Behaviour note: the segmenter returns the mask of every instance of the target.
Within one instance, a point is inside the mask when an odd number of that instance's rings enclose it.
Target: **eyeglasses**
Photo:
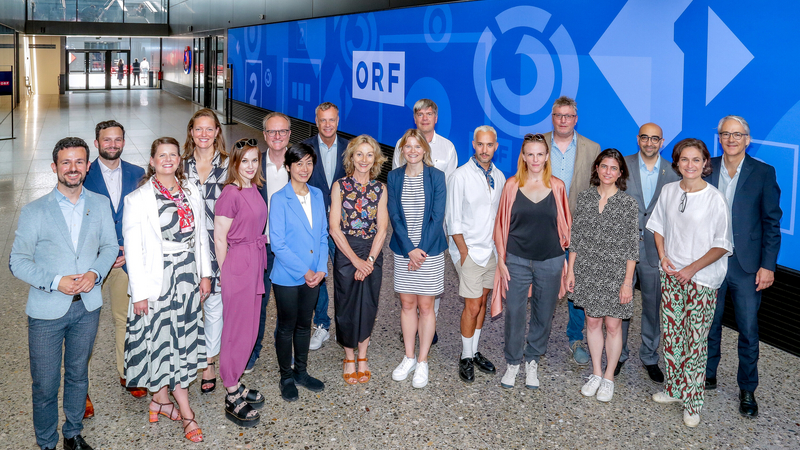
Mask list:
[[[553,113],[552,115],[555,119],[559,120],[566,119],[571,120],[578,116],[575,114],[565,114]]]
[[[265,130],[265,133],[267,133],[269,137],[274,137],[277,135],[281,137],[284,137],[291,131],[287,129],[283,129],[281,130]]]
[[[233,144],[236,149],[241,149],[245,147],[257,147],[259,142],[255,139],[241,139]]]
[[[720,132],[719,134],[720,138],[728,140],[727,139],[731,137],[733,137],[736,141],[741,140],[743,136],[748,136],[749,134],[737,132],[732,133],[730,132]]]
[[[687,201],[687,193],[685,192],[683,192],[680,200],[679,209],[680,212],[683,213],[686,207]]]
[[[640,140],[644,143],[648,143],[649,142],[654,144],[658,144],[662,139],[661,137],[657,136],[650,136],[643,134],[638,136]]]
[[[529,133],[524,136],[524,140],[525,142],[532,141],[539,141],[544,142],[546,141],[544,135],[539,133],[535,134],[533,134]]]

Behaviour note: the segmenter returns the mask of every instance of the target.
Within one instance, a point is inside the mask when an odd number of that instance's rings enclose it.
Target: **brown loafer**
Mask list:
[[[127,387],[125,378],[120,378],[120,382],[121,386],[126,388],[126,389],[133,397],[138,398],[142,398],[147,396],[148,392],[145,388],[135,387]]]
[[[90,399],[88,393],[87,395],[86,402],[86,406],[84,415],[83,419],[88,419],[94,417],[95,413],[93,404]]]

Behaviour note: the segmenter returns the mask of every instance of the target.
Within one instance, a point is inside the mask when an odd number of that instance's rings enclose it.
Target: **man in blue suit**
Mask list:
[[[129,302],[127,270],[123,248],[122,223],[125,196],[137,188],[139,182],[144,176],[144,170],[140,167],[123,161],[121,157],[125,143],[124,127],[114,120],[97,123],[95,130],[96,138],[93,145],[98,149],[99,156],[89,167],[84,185],[86,189],[109,198],[119,249],[119,254],[103,284],[109,288],[111,308],[115,326],[116,360],[121,385],[126,387],[124,365],[124,346]],[[147,390],[142,388],[129,388],[128,390],[136,399],[147,396]]]
[[[63,409],[66,420],[62,428],[64,450],[92,450],[81,435],[88,385],[88,363],[97,331],[102,302],[101,283],[117,257],[119,251],[108,199],[82,188],[89,165],[89,147],[82,139],[70,137],[59,141],[54,148],[52,169],[57,174],[58,182],[54,190],[22,208],[9,261],[11,274],[30,285],[27,305],[30,370],[32,378],[33,422],[37,443],[42,449],[55,449],[58,439],[58,394],[61,381],[61,364],[63,347],[64,375]]]
[[[780,221],[782,214],[780,206],[780,192],[774,168],[745,154],[750,142],[750,127],[743,117],[730,115],[720,120],[718,127],[719,140],[725,155],[711,159],[713,173],[706,180],[721,191],[725,195],[732,214],[734,250],[728,261],[728,268],[725,280],[718,291],[716,311],[708,339],[708,358],[705,389],[715,389],[717,385],[716,372],[720,360],[721,324],[727,292],[731,294],[739,336],[738,351],[739,363],[737,379],[740,390],[740,414],[747,417],[757,417],[758,407],[754,394],[758,381],[757,365],[759,354],[758,319],[757,315],[761,300],[761,292],[773,284],[781,240]]]
[[[330,194],[332,183],[345,176],[342,158],[349,142],[348,140],[338,136],[339,111],[337,106],[329,102],[324,102],[315,109],[315,121],[320,133],[302,142],[312,147],[317,155],[318,163],[314,165],[314,169],[308,184],[322,190],[326,213],[330,210]],[[328,314],[329,296],[325,282],[322,283],[314,314],[314,331],[310,343],[310,350],[320,349],[324,341],[329,339],[330,318]],[[328,241],[329,255],[332,260],[335,252],[335,244],[329,236]]]

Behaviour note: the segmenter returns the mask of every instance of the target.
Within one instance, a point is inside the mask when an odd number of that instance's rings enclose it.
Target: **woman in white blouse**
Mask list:
[[[723,194],[702,179],[711,173],[710,155],[705,144],[700,140],[689,138],[677,143],[673,150],[673,167],[684,179],[665,185],[646,227],[655,234],[655,241],[660,260],[662,293],[661,314],[666,372],[665,389],[653,395],[654,401],[661,403],[684,403],[684,423],[690,427],[698,426],[704,399],[704,386],[707,357],[707,339],[715,311],[717,292],[723,281],[727,270],[727,258],[733,251],[731,214]]]

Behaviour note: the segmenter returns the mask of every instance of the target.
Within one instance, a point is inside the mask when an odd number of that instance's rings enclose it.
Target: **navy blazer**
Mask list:
[[[775,272],[781,239],[780,222],[782,215],[780,204],[780,188],[777,183],[775,169],[771,166],[755,159],[746,153],[734,196],[732,208],[732,220],[734,247],[734,253],[744,271],[748,273],[756,273],[760,267]],[[711,158],[713,173],[703,179],[718,188],[722,157]]]
[[[407,258],[410,251],[419,248],[431,256],[441,254],[448,246],[444,230],[444,222],[446,199],[446,184],[444,172],[426,165],[423,169],[423,181],[425,202],[421,238],[418,246],[414,246],[408,236],[407,225],[401,202],[406,165],[390,171],[387,178],[388,200],[388,211],[393,231],[390,242],[390,249],[395,253]]]
[[[269,231],[271,250],[276,256],[270,274],[271,281],[275,284],[283,286],[299,286],[305,283],[305,274],[310,270],[327,274],[328,248],[328,223],[320,190],[312,186],[308,186],[311,195],[312,217],[313,224],[310,224],[290,181],[285,187],[273,194],[269,211]]]
[[[312,146],[317,156],[317,162],[314,166],[312,174],[308,182],[308,184],[317,188],[322,192],[326,211],[329,211],[331,200],[331,190],[327,183],[326,175],[319,146],[319,135],[315,135],[301,142]],[[349,142],[337,134],[337,146],[336,165],[332,181],[335,181],[346,176],[343,164],[343,156]]]
[[[122,172],[122,188],[117,211],[114,208],[102,174],[101,163],[96,159],[90,166],[84,181],[84,187],[91,191],[109,198],[109,205],[111,209],[118,243],[121,248],[124,244],[122,232],[122,222],[124,210],[124,198],[130,193],[137,189],[139,183],[145,175],[145,171],[140,167],[120,159],[120,165]],[[123,270],[127,271],[127,266],[123,265]]]

